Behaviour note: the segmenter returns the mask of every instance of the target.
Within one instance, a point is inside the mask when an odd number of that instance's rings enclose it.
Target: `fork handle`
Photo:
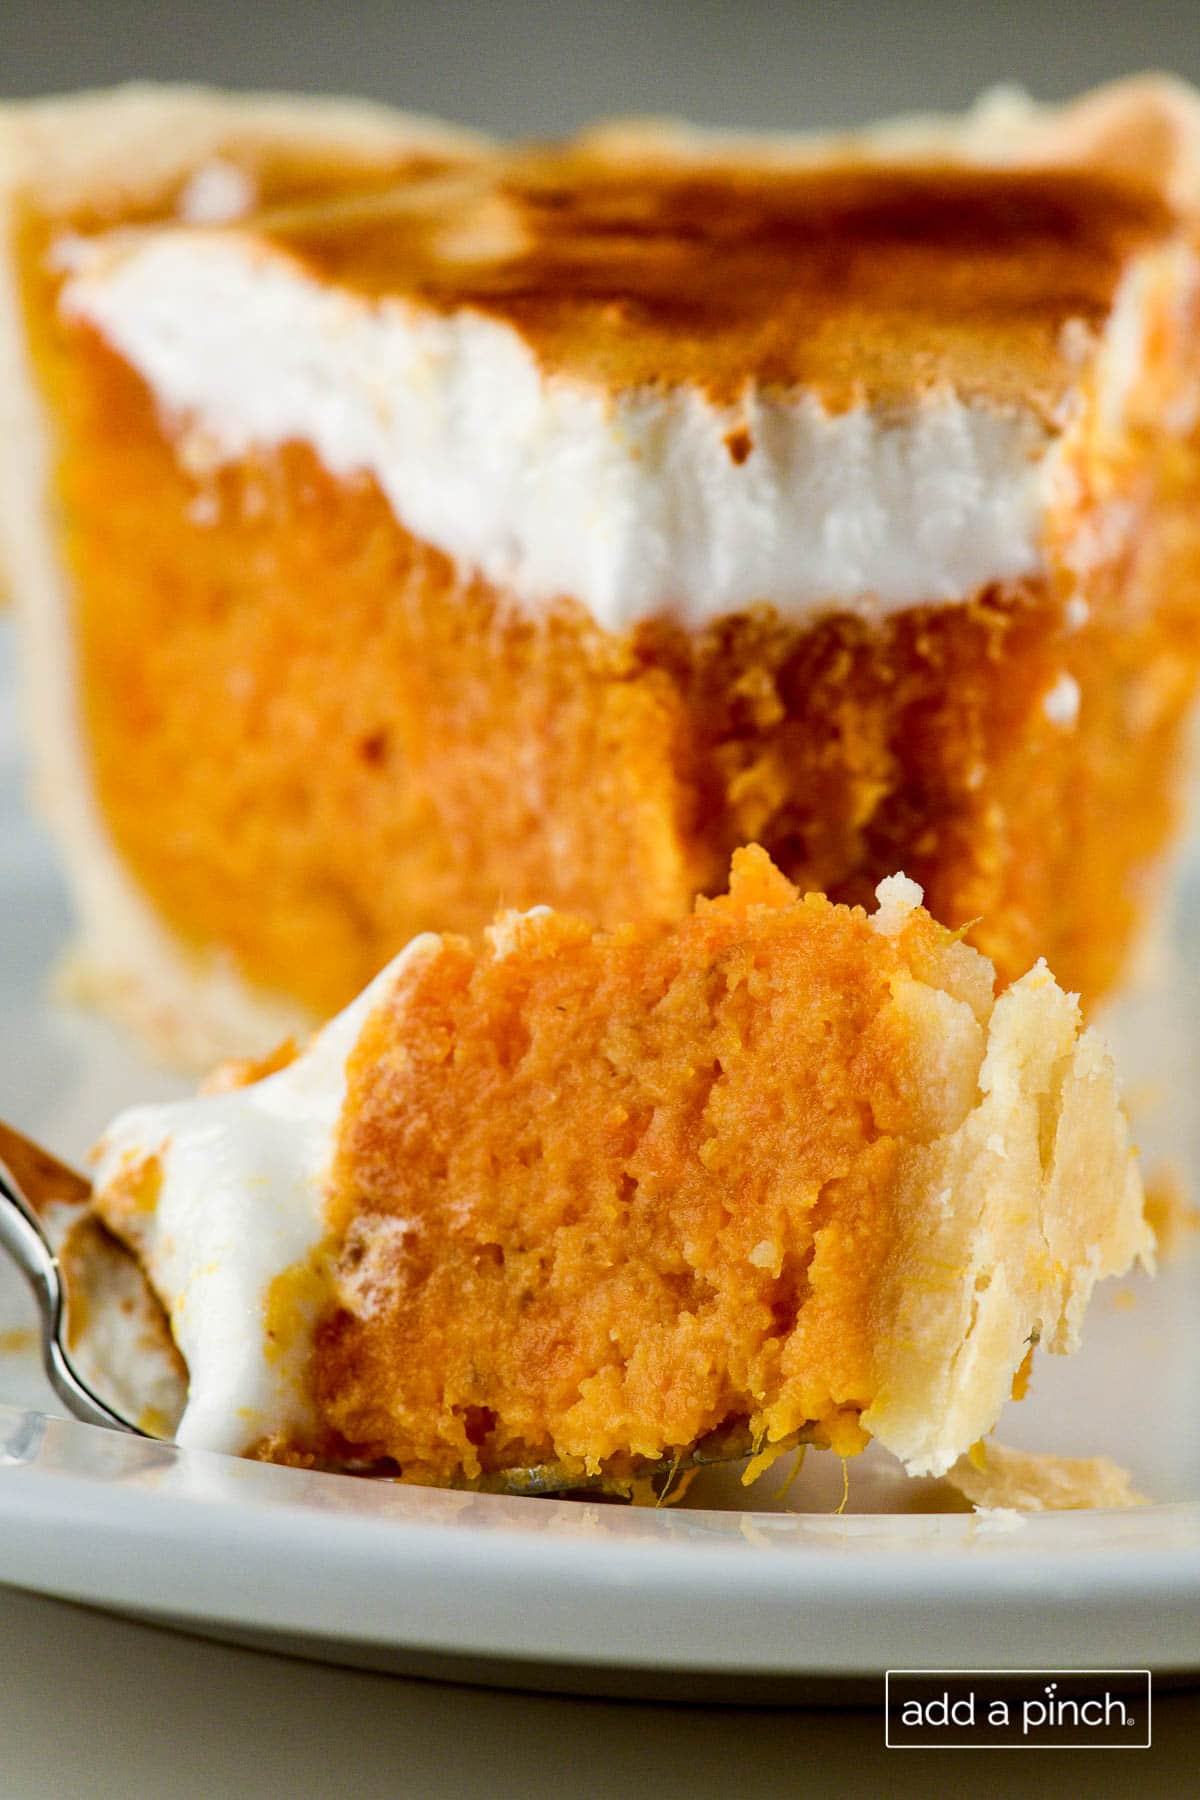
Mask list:
[[[58,1330],[62,1310],[62,1284],[56,1256],[41,1220],[10,1170],[4,1151],[8,1146],[0,1142],[0,1227],[0,1244],[13,1258],[31,1286],[48,1329]]]
[[[106,1405],[77,1374],[63,1350],[64,1292],[59,1262],[34,1201],[45,1204],[54,1199],[78,1203],[91,1193],[88,1182],[12,1129],[0,1123],[0,1246],[11,1254],[32,1289],[41,1316],[43,1364],[50,1383],[70,1413],[83,1422],[144,1436],[138,1429]]]

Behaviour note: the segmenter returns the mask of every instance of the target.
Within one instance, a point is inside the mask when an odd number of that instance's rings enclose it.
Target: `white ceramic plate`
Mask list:
[[[1150,1283],[1141,1278],[1100,1291],[1076,1359],[1039,1359],[1031,1398],[1005,1416],[999,1436],[1024,1448],[1115,1456],[1157,1504],[1125,1512],[1032,1515],[1022,1521],[934,1509],[954,1503],[939,1484],[907,1482],[873,1450],[850,1466],[849,1507],[838,1517],[842,1466],[814,1452],[783,1508],[770,1475],[749,1495],[732,1470],[706,1474],[679,1511],[455,1495],[268,1467],[131,1440],[59,1419],[33,1354],[33,1309],[11,1269],[0,1268],[0,1580],[210,1633],[347,1662],[599,1693],[701,1693],[758,1698],[877,1678],[887,1666],[1200,1667],[1200,1257],[1193,1256]],[[0,1115],[76,1160],[119,1105],[181,1090],[179,1081],[145,1064],[104,1024],[51,1003],[45,985],[69,922],[51,851],[23,804],[6,627],[0,627]],[[1186,904],[1169,968],[1110,1027],[1144,1113],[1138,1125],[1148,1162],[1167,1151],[1193,1169],[1200,1111],[1191,1100],[1200,1063],[1200,904]],[[1200,892],[1200,880],[1184,878],[1183,899]]]

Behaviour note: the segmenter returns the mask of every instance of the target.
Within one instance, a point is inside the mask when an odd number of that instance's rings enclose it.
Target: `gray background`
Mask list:
[[[740,0],[440,0],[279,0],[164,0],[0,0],[0,93],[22,95],[112,82],[135,76],[361,93],[506,133],[557,134],[595,113],[633,111],[686,114],[704,122],[790,127],[859,122],[890,111],[962,104],[996,81],[1016,81],[1040,97],[1055,98],[1123,72],[1165,66],[1200,81],[1200,0],[910,0]]]

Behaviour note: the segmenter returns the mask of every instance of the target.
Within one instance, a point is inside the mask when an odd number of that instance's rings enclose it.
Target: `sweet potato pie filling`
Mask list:
[[[116,846],[160,912],[193,947],[222,946],[254,985],[295,995],[319,1017],[342,1005],[412,933],[428,928],[477,930],[499,905],[577,907],[604,922],[679,918],[696,892],[717,892],[735,846],[759,840],[793,881],[856,904],[899,865],[924,885],[937,916],[963,926],[1009,981],[1041,953],[1090,1002],[1116,981],[1176,813],[1176,768],[1200,656],[1192,599],[1200,555],[1197,454],[1189,443],[1078,473],[1081,490],[1044,577],[989,587],[964,604],[915,606],[877,624],[840,615],[801,629],[765,604],[696,633],[655,621],[621,635],[601,630],[569,598],[536,615],[407,533],[370,478],[333,479],[303,444],[214,468],[200,438],[161,418],[140,378],[83,325],[59,367],[63,426],[62,485],[75,587],[77,653],[94,786]],[[1124,528],[1081,575],[1067,563],[1090,510],[1119,512]]]
[[[796,891],[758,848],[737,853],[728,896],[703,901],[676,927],[641,924],[609,932],[550,909],[504,916],[479,939],[425,936],[400,957],[353,1034],[310,1253],[273,1273],[257,1327],[241,1301],[235,1329],[251,1336],[233,1368],[226,1344],[203,1336],[216,1316],[201,1289],[275,1231],[276,1177],[242,1182],[234,1204],[260,1216],[250,1236],[208,1223],[188,1199],[188,1169],[241,1169],[239,1095],[259,1118],[290,1117],[315,1078],[291,1054],[228,1074],[221,1097],[127,1115],[105,1140],[97,1200],[102,1217],[146,1259],[202,1392],[215,1442],[267,1458],[400,1472],[408,1480],[457,1484],[532,1466],[626,1479],[713,1434],[733,1431],[762,1452],[803,1439],[853,1452],[874,1431],[914,1468],[941,1472],[992,1424],[1035,1343],[1071,1348],[1092,1283],[1149,1251],[1137,1179],[1106,1056],[1041,964],[994,1002],[990,964],[924,912],[911,882],[886,881],[874,916]],[[264,1356],[270,1402],[256,1412],[232,1403],[247,1367]]]

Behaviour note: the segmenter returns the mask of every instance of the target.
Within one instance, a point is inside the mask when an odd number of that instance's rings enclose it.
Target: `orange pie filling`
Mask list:
[[[922,883],[939,918],[964,926],[1007,982],[1041,953],[1090,1002],[1117,981],[1177,815],[1181,748],[1200,661],[1200,461],[1192,444],[1124,443],[1119,461],[1079,471],[1082,492],[1056,524],[1045,576],[990,586],[963,603],[916,605],[878,623],[838,614],[797,627],[767,603],[695,633],[659,619],[620,635],[602,630],[570,599],[537,614],[406,532],[371,479],[335,480],[301,444],[198,475],[141,381],[90,332],[78,329],[65,375],[63,482],[76,598],[74,623],[90,768],[109,832],[139,884],[189,945],[225,949],[250,981],[328,1016],[420,929],[478,930],[499,905],[562,904],[609,923],[680,917],[696,892],[716,892],[734,847],[758,840],[795,883],[858,904],[897,866]]]
[[[247,1086],[118,1119],[103,1144],[96,1203],[103,1219],[139,1252],[164,1302],[193,1379],[180,1440],[272,1458],[398,1471],[411,1480],[452,1484],[545,1465],[622,1480],[719,1432],[762,1451],[804,1438],[850,1454],[874,1432],[914,1469],[941,1472],[993,1425],[1034,1344],[1071,1349],[1094,1280],[1149,1254],[1140,1188],[1106,1055],[1042,964],[995,999],[988,962],[924,913],[911,882],[887,881],[874,916],[796,892],[759,848],[735,857],[731,890],[672,927],[640,924],[601,934],[581,919],[543,909],[504,917],[480,939],[422,937],[372,989],[364,1014],[328,1027],[308,1052]],[[273,1235],[304,1184],[269,1158],[250,1128],[311,1113],[325,1082],[335,1090],[305,1254],[283,1267],[258,1262],[254,1306],[224,1285]],[[338,1053],[327,1078],[313,1075],[323,1039]]]
[[[955,395],[1001,422],[1027,417],[1046,465],[1034,558],[1027,572],[889,602],[835,593],[797,606],[770,590],[688,623],[669,599],[616,628],[571,590],[536,600],[411,529],[371,468],[334,471],[304,434],[231,448],[202,414],[175,408],[79,304],[55,305],[63,271],[31,275],[28,308],[54,429],[82,763],[107,847],[180,953],[319,1019],[344,1004],[417,930],[480,930],[498,906],[559,905],[609,924],[680,919],[697,893],[716,893],[735,847],[760,841],[790,880],[855,905],[901,866],[1011,981],[1041,953],[1088,1005],[1118,981],[1175,821],[1182,738],[1199,666],[1200,456],[1187,408],[1199,382],[1195,258],[1180,251],[1182,226],[1152,186],[1069,175],[881,169],[644,171],[582,150],[515,159],[461,190],[414,178],[391,196],[272,215],[216,240],[174,230],[100,242],[114,266],[160,249],[204,260],[213,241],[384,326],[400,306],[424,307],[431,321],[484,320],[529,352],[549,395],[566,380],[613,397],[701,395],[705,406],[745,407],[750,423],[725,435],[728,481],[753,483],[772,440],[754,407],[812,406],[826,419],[913,420]],[[920,537],[945,495],[918,483],[894,531]],[[601,498],[580,529],[607,529]]]

